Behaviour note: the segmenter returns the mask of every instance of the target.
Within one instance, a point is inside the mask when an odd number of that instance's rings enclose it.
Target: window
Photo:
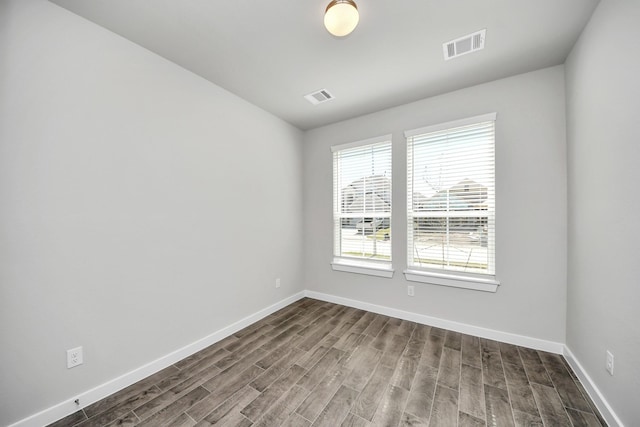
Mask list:
[[[495,113],[468,119],[405,132],[407,138],[408,262],[407,279],[491,291],[496,291],[495,270]]]
[[[333,269],[337,270],[391,277],[391,225],[392,203],[391,168],[392,164],[391,135],[358,142],[332,147],[333,155],[334,255]]]

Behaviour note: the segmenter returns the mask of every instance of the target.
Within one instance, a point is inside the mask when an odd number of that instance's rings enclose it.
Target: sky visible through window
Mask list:
[[[448,189],[465,180],[470,180],[490,188],[493,176],[487,174],[489,162],[483,154],[493,142],[492,137],[488,136],[480,139],[474,137],[472,141],[461,139],[448,140],[446,146],[438,144],[430,144],[418,137],[414,137],[414,146],[413,159],[414,165],[418,163],[424,166],[414,171],[413,191],[427,197],[431,197],[438,192]]]
[[[341,165],[341,176],[340,190],[352,183],[362,178],[373,176],[383,176],[391,178],[391,170],[388,169],[391,164],[391,152],[385,147],[378,145],[372,145],[364,151],[360,148],[351,152],[341,153],[340,161]],[[364,160],[362,156],[367,156]]]

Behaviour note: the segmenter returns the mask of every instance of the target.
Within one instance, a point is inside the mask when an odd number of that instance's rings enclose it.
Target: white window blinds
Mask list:
[[[408,239],[408,263],[411,268],[418,269],[472,273],[486,275],[495,275],[495,158],[494,150],[495,132],[495,113],[464,120],[406,132],[408,147],[407,159]]]
[[[391,168],[392,164],[391,139],[390,135],[361,142],[332,147],[333,155],[334,257],[379,261],[391,261],[391,219],[392,207]]]

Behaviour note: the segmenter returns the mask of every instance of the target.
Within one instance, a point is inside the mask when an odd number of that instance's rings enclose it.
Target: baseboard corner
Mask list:
[[[592,401],[596,406],[602,416],[611,427],[624,427],[624,425],[605,398],[595,383],[567,345],[565,343],[563,354],[565,358],[578,377]]]

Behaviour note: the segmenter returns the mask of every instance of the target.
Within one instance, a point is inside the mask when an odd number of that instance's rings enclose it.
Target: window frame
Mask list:
[[[338,223],[341,222],[343,213],[339,211],[340,201],[338,200],[341,194],[338,188],[337,175],[337,161],[336,153],[346,150],[385,143],[389,143],[390,161],[390,168],[391,176],[388,177],[392,184],[393,154],[393,143],[391,134],[374,137],[345,144],[335,145],[331,147],[332,157],[332,173],[333,185],[332,189],[333,229],[333,258],[331,265],[333,270],[352,273],[370,275],[380,277],[391,278],[394,272],[392,254],[392,247],[389,260],[370,259],[355,257],[347,257],[339,255],[341,240],[340,234],[341,230],[338,230]],[[393,214],[393,191],[391,187],[391,204],[389,213],[382,216],[389,219],[389,228],[393,227],[391,225]],[[389,244],[392,246],[392,237],[391,235]]]
[[[490,292],[496,292],[500,283],[497,279],[495,237],[496,232],[495,221],[496,216],[495,187],[496,165],[495,161],[496,145],[495,123],[497,118],[497,113],[485,114],[405,131],[404,133],[407,150],[406,179],[407,211],[406,215],[407,237],[406,247],[407,253],[407,268],[404,272],[406,279],[410,281]],[[492,191],[493,203],[493,211],[487,213],[487,221],[493,221],[493,227],[489,227],[488,232],[493,234],[488,239],[488,249],[494,255],[488,257],[488,263],[494,263],[488,266],[489,273],[475,273],[456,270],[436,269],[412,265],[413,248],[411,246],[413,242],[413,183],[408,172],[415,173],[414,169],[411,164],[412,156],[411,138],[417,136],[480,123],[494,121],[493,160],[493,187]],[[447,217],[455,217],[455,214]]]

